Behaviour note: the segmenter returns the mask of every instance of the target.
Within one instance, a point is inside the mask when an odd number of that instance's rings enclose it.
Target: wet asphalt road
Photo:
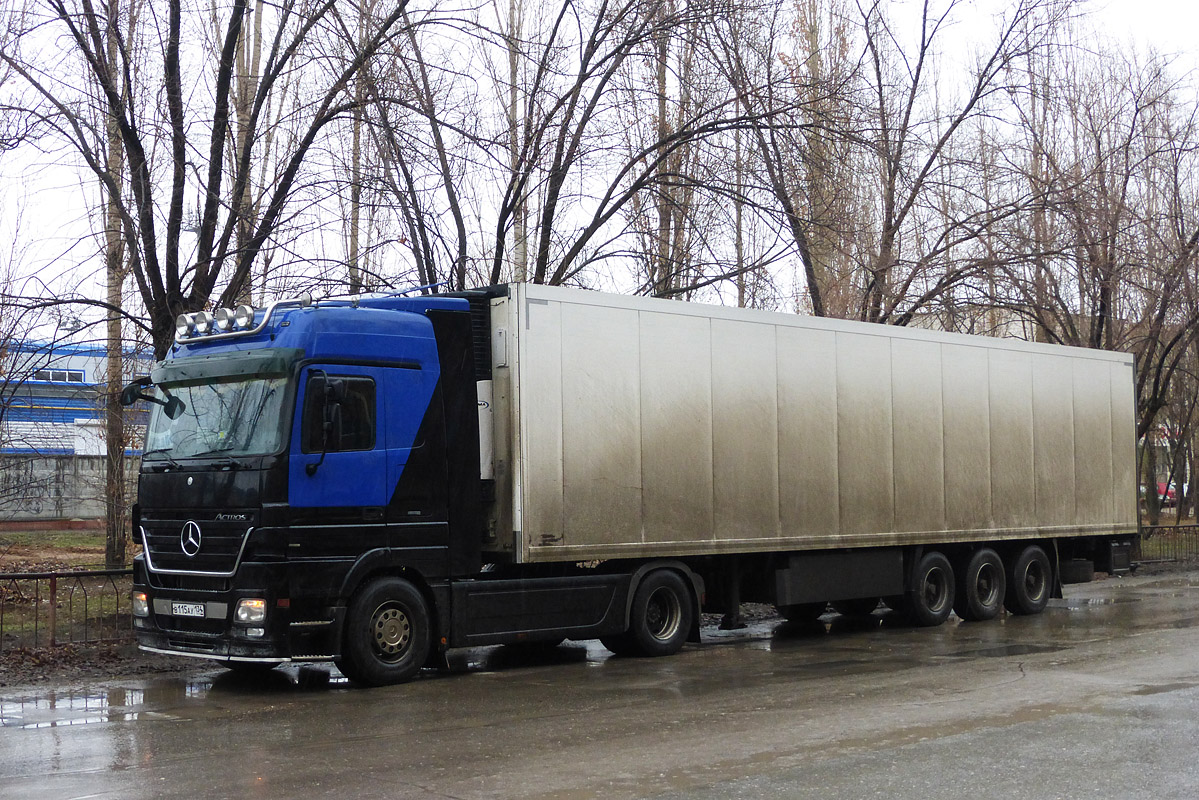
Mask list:
[[[597,643],[572,643],[541,653],[494,647],[456,653],[451,674],[430,673],[408,686],[359,690],[321,669],[288,667],[259,680],[239,679],[198,662],[195,674],[160,679],[116,681],[83,689],[0,690],[0,798],[481,798],[877,798],[1194,798],[1199,790],[1199,573],[1111,580],[1073,587],[1042,616],[913,630],[880,612],[863,624],[828,614],[818,626],[797,628],[772,620],[730,634],[705,629],[706,642],[665,660],[614,659]]]

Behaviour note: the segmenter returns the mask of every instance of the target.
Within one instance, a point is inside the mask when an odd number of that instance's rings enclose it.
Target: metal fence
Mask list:
[[[26,573],[0,573],[0,652],[75,644],[123,641],[132,639],[131,606],[132,569],[73,571]]]
[[[1199,560],[1199,524],[1171,525],[1143,526],[1138,560],[1142,563],[1165,562],[1175,562]]]

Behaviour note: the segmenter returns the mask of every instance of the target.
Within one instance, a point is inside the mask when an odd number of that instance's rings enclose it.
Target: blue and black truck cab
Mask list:
[[[461,296],[374,296],[314,303],[307,299],[278,302],[267,308],[181,315],[172,351],[148,376],[127,388],[123,400],[152,403],[132,532],[143,548],[134,565],[135,632],[142,649],[215,658],[234,666],[270,666],[285,660],[341,659],[346,606],[356,587],[374,572],[403,576],[423,594],[427,609],[445,608],[450,579],[479,572],[486,482],[480,480],[476,381],[487,366],[487,292]],[[385,651],[402,643],[408,621],[400,614],[382,615],[376,645]],[[443,629],[449,620],[430,621]]]

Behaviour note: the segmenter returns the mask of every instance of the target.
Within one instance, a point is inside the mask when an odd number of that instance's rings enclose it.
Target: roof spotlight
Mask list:
[[[235,328],[244,329],[248,329],[253,325],[255,311],[253,307],[248,305],[239,305],[234,312],[233,320]]]
[[[176,338],[186,338],[192,331],[194,323],[192,315],[185,313],[180,313],[176,319]]]
[[[230,330],[234,321],[234,312],[230,309],[222,307],[216,310],[213,316],[213,324],[217,332],[226,332]]]
[[[194,314],[194,329],[196,334],[201,336],[206,335],[212,331],[213,323],[214,319],[212,314],[202,311]]]

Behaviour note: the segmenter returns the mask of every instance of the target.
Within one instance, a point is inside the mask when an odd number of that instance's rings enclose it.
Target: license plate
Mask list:
[[[205,618],[205,605],[201,603],[186,603],[172,602],[172,614],[175,616]]]

